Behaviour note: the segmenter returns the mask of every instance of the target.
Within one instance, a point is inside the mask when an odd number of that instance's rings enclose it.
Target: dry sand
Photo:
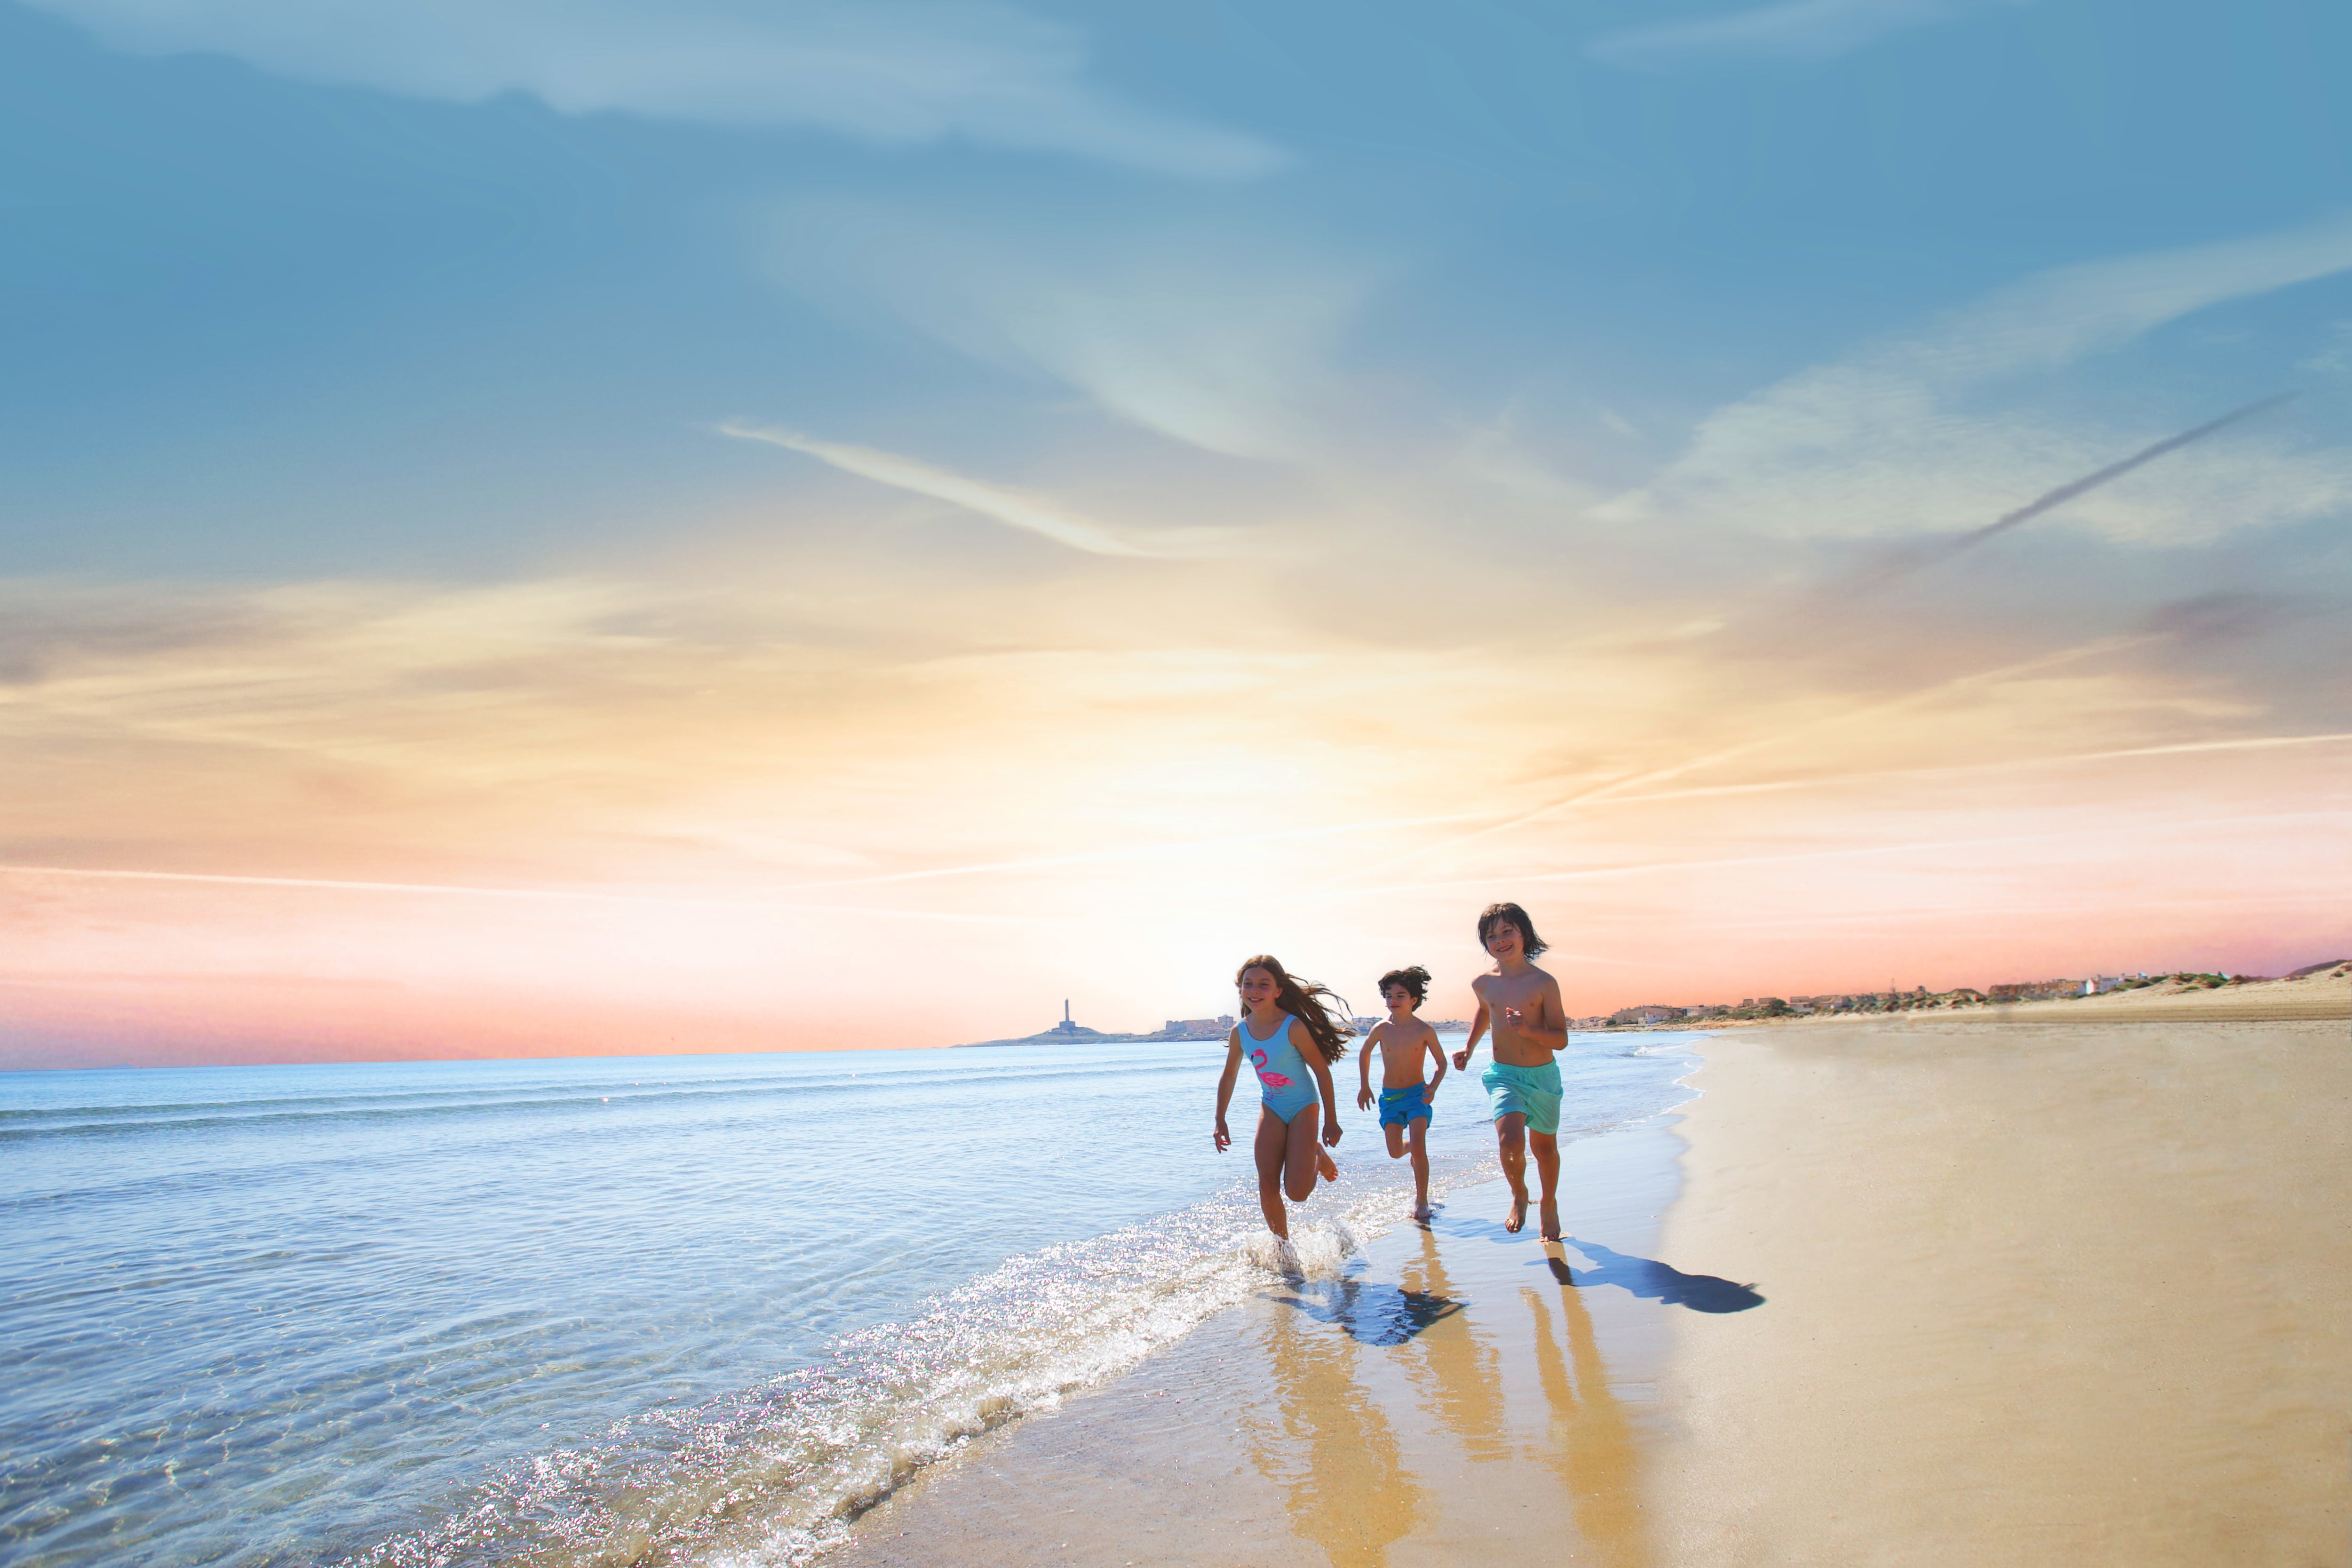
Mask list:
[[[2334,1023],[2021,1023],[2000,1030],[1941,1020],[1773,1031],[1712,1040],[1687,1125],[1686,1184],[1664,1230],[1668,1248],[1762,1280],[1770,1309],[1730,1318],[1677,1318],[1664,1396],[1677,1433],[1649,1457],[1664,1559],[1689,1564],[1866,1563],[2341,1564],[2352,1559],[2352,1335],[2346,1295],[2352,1289],[2352,1039]]]
[[[1348,1278],[1275,1287],[1120,1382],[994,1435],[858,1521],[853,1568],[1011,1563],[1414,1565],[1513,1558],[1639,1565],[1917,1564],[2345,1564],[2352,1560],[2352,1037],[2329,1021],[2106,1023],[2080,1011],[2057,1023],[1931,1017],[1746,1031],[1709,1040],[1685,1125],[1628,1130],[1569,1146],[1565,1249],[1499,1231],[1500,1184],[1461,1193],[1429,1229],[1404,1225],[1369,1246]]]

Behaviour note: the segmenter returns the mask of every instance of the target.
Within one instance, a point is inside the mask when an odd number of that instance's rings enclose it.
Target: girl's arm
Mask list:
[[[1229,1037],[1228,1056],[1218,1085],[1213,1137],[1214,1147],[1222,1152],[1230,1147],[1231,1140],[1227,1126],[1226,1114],[1235,1084],[1242,1054],[1238,1026]]]
[[[1370,1109],[1373,1101],[1373,1096],[1369,1081],[1370,1065],[1374,1039],[1385,1025],[1375,1025],[1358,1051],[1360,1065],[1360,1091],[1357,1102],[1360,1109]]]
[[[1337,1144],[1341,1135],[1335,1089],[1328,1060],[1303,1024],[1294,1019],[1290,1025],[1292,1043],[1316,1077],[1324,1108],[1323,1142],[1328,1145]]]
[[[1426,1027],[1423,1047],[1436,1063],[1435,1072],[1424,1093],[1424,1103],[1433,1103],[1435,1094],[1448,1070],[1447,1058],[1435,1029]]]
[[[1466,1044],[1461,1051],[1455,1053],[1453,1058],[1454,1066],[1458,1069],[1466,1071],[1471,1057],[1489,1026],[1489,1015],[1487,1005],[1481,998]]]

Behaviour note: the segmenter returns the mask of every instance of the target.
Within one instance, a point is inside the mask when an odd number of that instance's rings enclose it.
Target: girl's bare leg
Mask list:
[[[1286,1156],[1283,1174],[1283,1189],[1293,1202],[1302,1202],[1312,1193],[1319,1167],[1329,1163],[1318,1142],[1321,1105],[1311,1104],[1298,1113],[1288,1125]]]
[[[1426,1218],[1430,1215],[1429,1183],[1430,1166],[1425,1146],[1425,1134],[1429,1123],[1427,1119],[1417,1118],[1411,1120],[1411,1162],[1416,1186],[1415,1218]]]
[[[1254,1146],[1262,1209],[1269,1230],[1277,1237],[1287,1239],[1286,1210],[1283,1199],[1284,1167],[1292,1131],[1269,1110],[1263,1107]]]

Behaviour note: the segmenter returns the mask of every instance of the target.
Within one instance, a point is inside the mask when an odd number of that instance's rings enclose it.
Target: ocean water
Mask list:
[[[1276,1253],[1258,1217],[1247,1145],[1257,1110],[1246,1074],[1231,1118],[1239,1148],[1219,1156],[1209,1140],[1222,1042],[1184,1044],[5,1074],[0,1090],[0,1563],[27,1568],[112,1564],[802,1563],[824,1553],[846,1518],[971,1436],[1124,1371],[1208,1317],[1298,1272],[1333,1271],[1361,1239],[1403,1218],[1412,1179],[1353,1102],[1354,1061],[1340,1064],[1343,1180],[1294,1213],[1295,1254]],[[1686,1037],[1578,1037],[1564,1054],[1564,1136],[1643,1121],[1685,1097]],[[1449,1079],[1430,1140],[1439,1189],[1492,1177],[1493,1147],[1477,1084]]]

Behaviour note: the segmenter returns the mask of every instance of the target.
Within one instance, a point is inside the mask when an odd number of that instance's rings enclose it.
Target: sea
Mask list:
[[[856,1514],[981,1434],[1129,1371],[1210,1317],[1303,1275],[1333,1274],[1368,1239],[1408,1219],[1412,1177],[1354,1101],[1355,1061],[1340,1063],[1342,1177],[1293,1213],[1294,1247],[1276,1247],[1260,1220],[1248,1148],[1257,1108],[1245,1073],[1231,1116],[1236,1148],[1219,1154],[1210,1136],[1223,1041],[846,1052],[0,1073],[0,1563],[14,1568],[132,1565],[804,1564],[825,1556]],[[1684,1099],[1698,1036],[1577,1035],[1563,1054],[1565,1139],[1656,1121]],[[1494,1143],[1475,1074],[1444,1086],[1429,1138],[1438,1193],[1495,1176]]]

